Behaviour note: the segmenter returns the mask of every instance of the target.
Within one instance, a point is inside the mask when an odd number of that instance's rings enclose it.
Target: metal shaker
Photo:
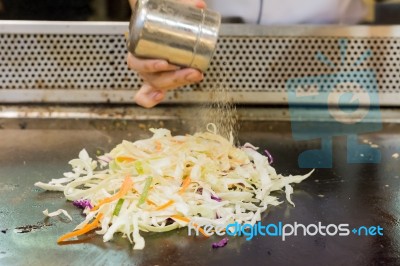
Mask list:
[[[142,58],[164,59],[171,63],[176,65],[194,68],[204,72],[208,67],[217,43],[218,36],[221,19],[218,13],[213,11],[189,6],[173,0],[138,0],[133,10],[129,27],[128,50],[137,57]]]

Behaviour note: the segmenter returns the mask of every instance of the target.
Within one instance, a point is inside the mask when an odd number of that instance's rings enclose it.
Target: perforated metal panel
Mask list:
[[[140,80],[128,70],[125,63],[126,53],[126,46],[122,36],[106,35],[64,35],[22,34],[5,34],[0,36],[0,81],[0,89],[30,89],[34,90],[47,89],[73,89],[85,90],[98,89],[102,90],[115,89],[130,89],[138,86]]]
[[[286,80],[297,77],[311,77],[326,74],[342,72],[347,73],[367,69],[375,70],[381,93],[391,93],[400,88],[400,39],[337,37],[269,37],[257,36],[253,37],[222,37],[219,42],[217,50],[206,79],[199,87],[205,90],[211,90],[222,84],[233,91],[260,92],[286,92]],[[352,86],[348,85],[340,87],[343,91],[358,91],[360,86]],[[356,78],[362,79],[367,77],[361,76]]]
[[[383,104],[400,104],[399,97],[400,39],[395,31],[381,31],[375,30],[365,32],[332,27],[327,29],[308,27],[305,32],[295,28],[257,28],[253,26],[243,26],[235,31],[236,26],[228,25],[223,28],[213,60],[203,82],[184,88],[169,95],[168,102],[196,102],[207,101],[211,91],[224,87],[230,90],[232,96],[237,102],[252,103],[287,103],[286,84],[288,80],[295,78],[309,78],[311,83],[321,75],[337,73],[343,76],[343,82],[337,87],[337,92],[349,91],[356,92],[360,91],[360,86],[346,81],[346,77],[352,76],[352,80],[376,79]],[[0,26],[0,102],[112,102],[121,103],[132,102],[134,93],[141,85],[141,79],[126,67],[126,46],[123,33],[127,28],[127,24],[120,24],[114,27],[98,25],[89,27],[85,25],[57,25],[50,27],[26,24],[23,28],[11,24],[6,27]],[[371,70],[374,77],[359,72],[366,69]],[[370,91],[377,89],[367,86],[363,90]]]

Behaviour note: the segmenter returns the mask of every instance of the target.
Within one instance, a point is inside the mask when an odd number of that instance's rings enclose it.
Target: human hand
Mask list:
[[[161,102],[165,97],[168,90],[176,89],[183,86],[194,83],[199,82],[203,79],[203,74],[198,70],[190,68],[182,68],[178,66],[170,64],[165,60],[153,59],[141,59],[136,57],[130,53],[128,53],[127,60],[128,67],[139,74],[139,76],[143,79],[144,83],[136,94],[135,99],[136,103],[146,108],[150,108]],[[181,2],[201,8],[205,8],[206,4],[203,0],[180,0]],[[129,0],[131,7],[135,6],[136,0]]]

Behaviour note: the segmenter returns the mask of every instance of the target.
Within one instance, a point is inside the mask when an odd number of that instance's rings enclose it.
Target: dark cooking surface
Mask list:
[[[212,237],[208,239],[188,237],[186,229],[160,234],[145,234],[146,248],[141,251],[133,251],[129,242],[117,236],[112,242],[103,243],[102,238],[93,234],[76,245],[56,245],[56,238],[71,230],[82,220],[80,211],[64,200],[62,193],[46,192],[32,186],[36,182],[61,177],[63,172],[70,170],[67,161],[76,157],[82,148],[86,148],[92,156],[99,150],[109,150],[125,138],[132,140],[149,136],[142,122],[35,120],[3,120],[0,141],[0,192],[1,196],[0,211],[0,265],[7,265],[377,265],[400,265],[400,259],[400,160],[391,156],[400,152],[400,125],[385,124],[382,132],[361,137],[378,145],[382,153],[382,164],[347,164],[345,138],[339,137],[334,140],[334,169],[317,169],[311,177],[295,187],[293,197],[296,207],[290,206],[286,201],[279,206],[270,208],[268,214],[263,215],[263,224],[280,222],[289,223],[299,222],[306,225],[321,222],[325,225],[347,223],[352,227],[381,225],[384,229],[384,236],[349,236],[345,237],[293,236],[284,241],[277,237],[256,237],[250,242],[241,237],[232,237],[225,248],[212,250],[211,243],[222,238]],[[289,122],[242,122],[240,139],[269,150],[273,154],[277,171],[284,174],[305,174],[309,169],[298,169],[297,158],[300,151],[317,146],[319,142],[293,142]],[[45,219],[42,211],[47,208],[51,211],[64,208],[74,217],[73,223],[61,218]],[[165,121],[164,127],[176,129],[176,133],[187,133],[187,127],[176,121]]]

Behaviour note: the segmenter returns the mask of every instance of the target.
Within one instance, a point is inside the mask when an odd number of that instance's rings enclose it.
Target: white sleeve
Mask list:
[[[208,7],[217,11],[224,17],[240,17],[247,23],[272,24],[327,24],[331,23],[352,24],[359,22],[366,16],[367,9],[362,0],[246,0],[206,0]]]
[[[242,19],[247,23],[257,23],[260,15],[262,14],[261,5],[261,0],[204,0],[207,4],[207,8],[217,11],[224,17],[227,18],[238,17]]]

